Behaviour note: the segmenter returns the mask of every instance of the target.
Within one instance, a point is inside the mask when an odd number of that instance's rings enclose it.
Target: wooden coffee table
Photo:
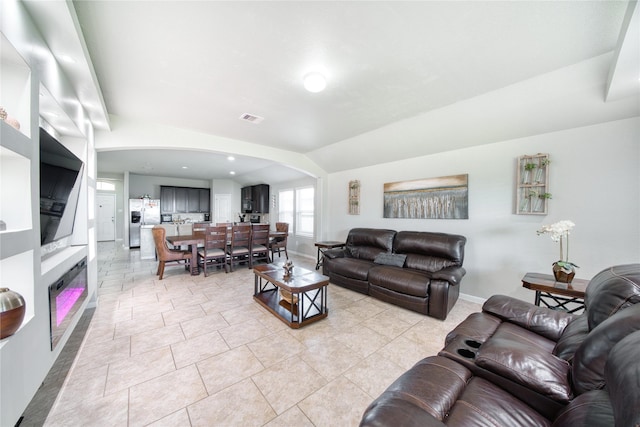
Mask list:
[[[317,272],[294,266],[291,276],[285,278],[282,264],[267,264],[254,267],[255,280],[254,291],[254,299],[274,315],[290,327],[296,329],[325,318],[328,314],[327,303],[327,287],[329,283],[329,278]]]

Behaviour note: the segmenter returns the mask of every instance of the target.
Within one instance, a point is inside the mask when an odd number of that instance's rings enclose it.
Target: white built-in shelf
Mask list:
[[[31,72],[30,68],[11,43],[0,32],[0,61],[2,72],[0,75],[0,87],[2,87],[2,91],[0,91],[0,104],[6,111],[8,115],[18,121],[20,125],[20,132],[30,139],[31,135]]]

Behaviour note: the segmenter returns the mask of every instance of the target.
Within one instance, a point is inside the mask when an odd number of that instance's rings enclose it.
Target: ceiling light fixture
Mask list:
[[[234,161],[235,159],[235,157],[231,156],[229,156],[227,157],[228,161]]]
[[[235,171],[230,171],[230,173],[229,171],[230,175],[235,175]]]
[[[307,91],[314,93],[320,92],[325,89],[326,85],[326,81],[325,77],[321,74],[317,72],[313,72],[304,76],[304,86]]]

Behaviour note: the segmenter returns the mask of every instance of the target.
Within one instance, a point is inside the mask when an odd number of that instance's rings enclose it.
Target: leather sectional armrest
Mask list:
[[[576,315],[543,307],[539,307],[535,305],[518,299],[503,295],[494,295],[487,300],[483,306],[483,311],[498,317],[504,320],[522,327],[552,340],[557,341],[568,324],[578,317]]]
[[[335,249],[330,249],[323,252],[323,256],[331,259],[347,257],[347,252],[345,249],[337,248]]]
[[[475,359],[477,366],[499,375],[553,400],[562,403],[568,403],[573,397],[569,376],[570,367],[569,363],[543,350],[527,344],[514,340],[492,337],[481,346]]]
[[[466,273],[466,270],[462,267],[448,267],[441,270],[435,272],[431,274],[432,279],[444,280],[448,282],[453,285],[458,285]]]

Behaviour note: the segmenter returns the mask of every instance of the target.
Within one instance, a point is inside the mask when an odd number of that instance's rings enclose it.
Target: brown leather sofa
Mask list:
[[[464,236],[440,233],[363,228],[353,228],[348,235],[345,248],[328,250],[324,253],[323,266],[323,273],[329,277],[332,283],[360,292],[408,309],[440,319],[445,319],[457,300],[459,293],[459,285],[466,272],[462,266],[466,241]]]
[[[443,350],[436,356],[422,360],[393,383],[365,412],[361,426],[417,425],[594,426],[637,426],[640,421],[640,360],[637,356],[640,340],[640,264],[610,267],[593,277],[586,290],[584,314],[575,315],[543,308],[505,296],[494,296],[485,302],[482,313],[473,313],[448,335]]]

